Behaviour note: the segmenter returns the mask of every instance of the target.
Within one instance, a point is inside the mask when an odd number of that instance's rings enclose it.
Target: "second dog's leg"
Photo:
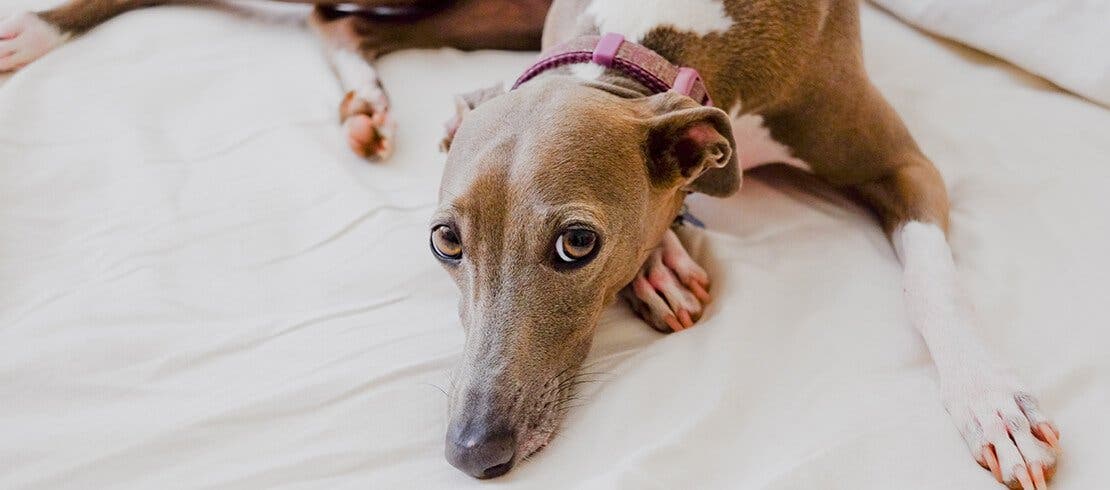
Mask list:
[[[345,131],[348,144],[355,153],[365,158],[382,159],[388,157],[392,150],[392,140],[395,124],[389,113],[389,101],[374,68],[370,63],[377,52],[368,52],[362,49],[360,36],[354,30],[355,18],[350,16],[333,17],[323,8],[317,8],[310,19],[310,24],[320,36],[325,48],[328,59],[346,93],[339,106],[339,117]]]
[[[0,72],[16,70],[37,59],[61,44],[68,38],[69,34],[63,31],[55,25],[44,20],[38,15],[27,11],[0,18]]]
[[[371,62],[380,56],[400,49],[450,47],[461,49],[538,49],[543,25],[551,0],[440,0],[421,4],[439,7],[427,7],[427,13],[414,19],[393,18],[338,11],[329,6],[318,6],[309,22],[321,36],[328,51],[328,57],[347,93],[340,105],[340,115],[349,144],[356,153],[367,158],[385,158],[392,149],[393,122],[389,115],[389,103]]]
[[[0,17],[0,72],[18,69],[44,55],[67,40],[70,36],[83,33],[116,16],[129,11],[162,4],[173,3],[174,0],[70,0],[49,10],[35,13],[22,12]]]

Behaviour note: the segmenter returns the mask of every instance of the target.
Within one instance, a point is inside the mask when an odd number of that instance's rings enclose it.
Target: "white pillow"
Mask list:
[[[999,57],[1045,78],[1066,89],[1104,105],[1110,106],[1110,0],[871,0],[910,23],[935,34],[955,40]]]

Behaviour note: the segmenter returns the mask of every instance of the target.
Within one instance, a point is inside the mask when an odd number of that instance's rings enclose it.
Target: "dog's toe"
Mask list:
[[[23,12],[0,18],[0,72],[17,70],[42,56],[64,42],[66,37],[57,28],[30,12]]]
[[[625,289],[625,297],[636,313],[646,322],[655,329],[665,333],[681,331],[684,327],[661,294],[651,285],[643,275],[638,275],[630,286]]]
[[[669,229],[660,247],[653,251],[630,286],[624,290],[624,296],[636,313],[655,329],[664,332],[675,332],[691,328],[700,318],[710,298],[706,288],[708,284],[708,276],[687,254],[673,231]]]
[[[961,390],[960,394],[946,397],[946,407],[956,422],[979,464],[990,470],[996,480],[1012,489],[1033,490],[1048,490],[1047,482],[1054,473],[1059,453],[1058,432],[1041,412],[1035,399],[1029,394],[1019,390],[982,390],[978,392]]]
[[[380,132],[380,126],[370,116],[359,114],[348,118],[344,125],[347,136],[348,145],[355,154],[367,159],[382,159],[387,157],[390,151],[390,142]]]
[[[667,230],[663,238],[661,250],[662,263],[673,272],[680,282],[684,285],[703,303],[709,303],[711,298],[707,290],[710,285],[709,275],[689,254],[673,230]]]
[[[348,144],[354,153],[364,158],[378,160],[388,158],[392,150],[392,137],[395,125],[389,113],[388,100],[380,90],[369,90],[369,95],[353,91],[348,92],[340,106],[340,114]]]

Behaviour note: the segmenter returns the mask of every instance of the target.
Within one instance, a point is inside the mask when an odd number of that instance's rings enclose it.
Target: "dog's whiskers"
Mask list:
[[[428,382],[424,383],[425,385],[430,386],[435,388],[442,393],[445,397],[450,398],[450,396],[446,389],[434,383]]]

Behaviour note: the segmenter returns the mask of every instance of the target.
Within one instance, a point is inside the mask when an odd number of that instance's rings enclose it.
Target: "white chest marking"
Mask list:
[[[746,170],[763,165],[775,163],[783,163],[809,172],[813,169],[804,161],[792,155],[791,149],[785,145],[773,139],[768,128],[763,125],[764,117],[754,114],[748,114],[737,117],[738,107],[731,112],[733,116],[733,133],[737,146],[738,157],[742,168]]]
[[[700,36],[727,31],[733,24],[733,19],[729,17],[721,0],[594,0],[586,9],[586,14],[591,16],[600,32],[604,33],[613,32],[621,34],[631,41],[639,42],[652,29],[665,26],[679,31],[692,32]]]

